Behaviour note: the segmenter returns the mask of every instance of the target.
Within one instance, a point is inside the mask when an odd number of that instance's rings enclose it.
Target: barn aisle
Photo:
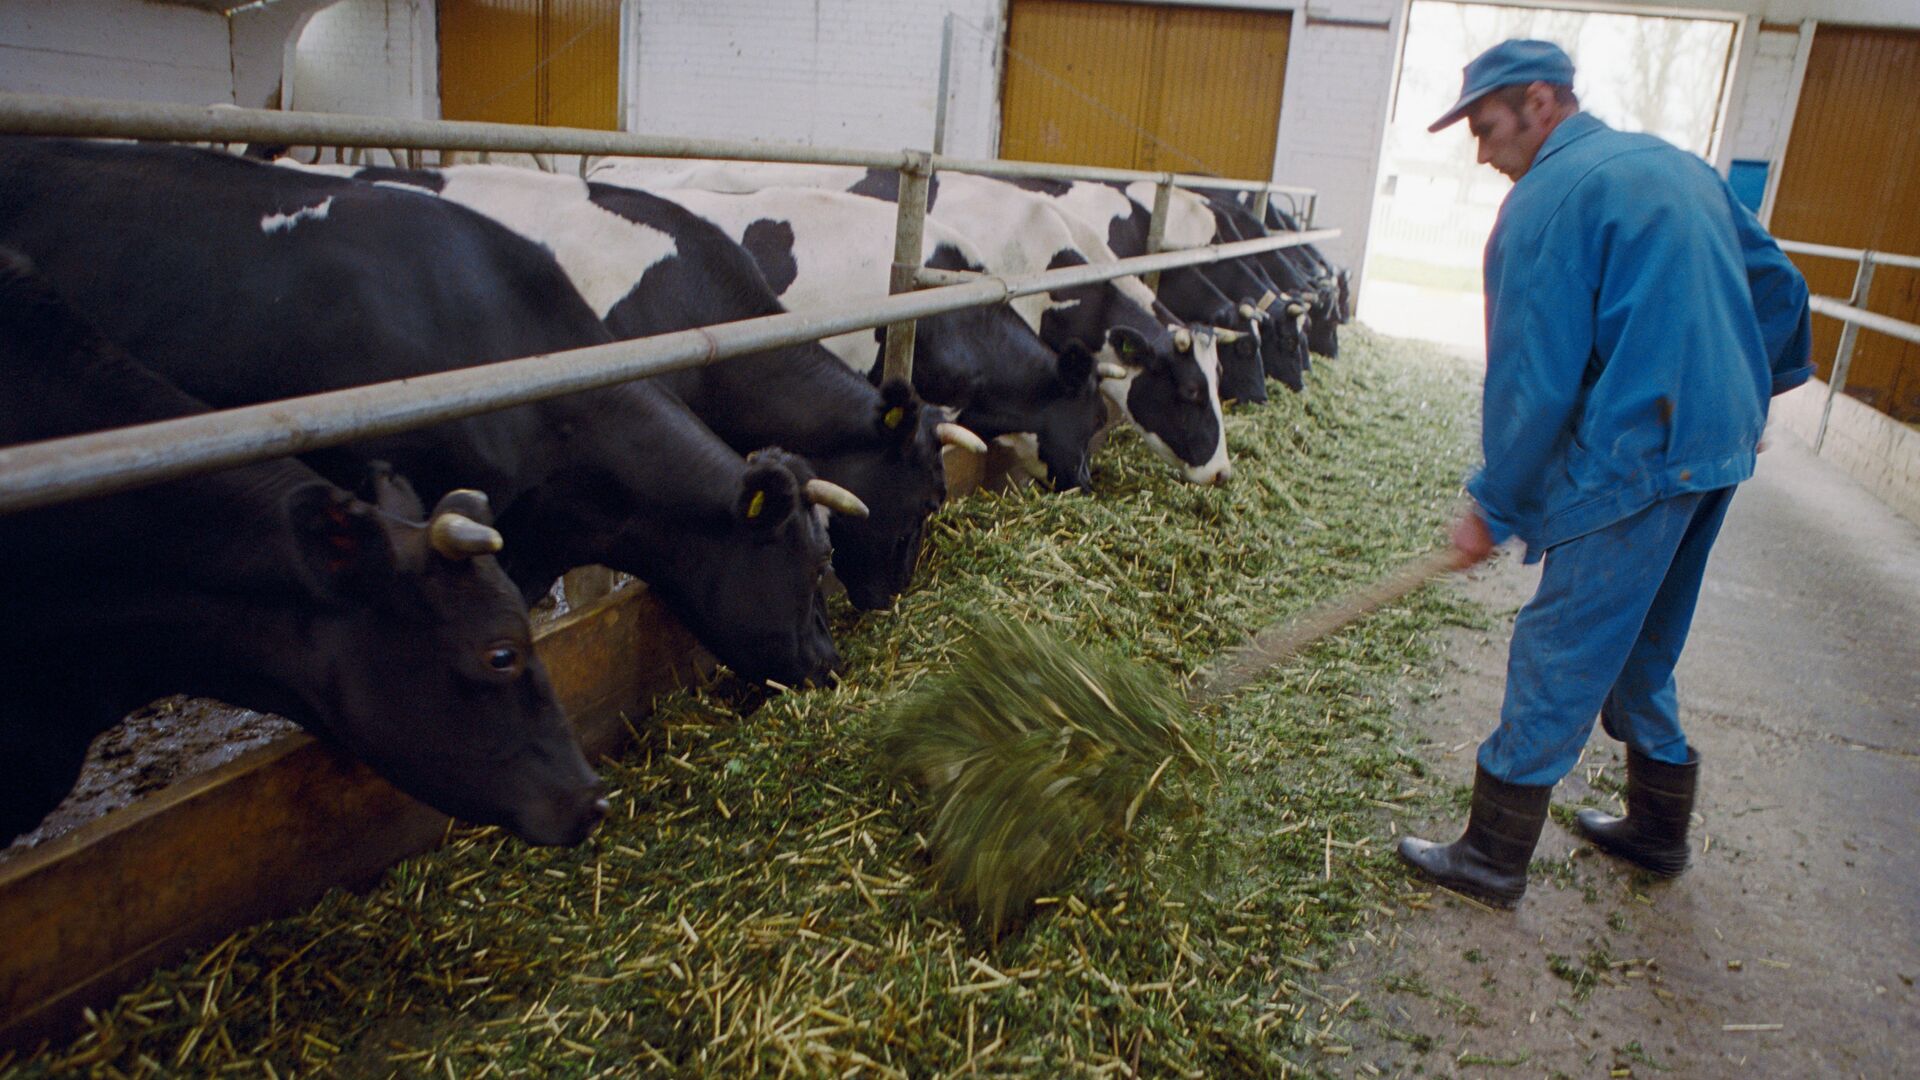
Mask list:
[[[1584,847],[1566,826],[1577,804],[1615,808],[1624,757],[1597,731],[1580,768],[1556,791],[1556,819],[1541,839],[1530,893],[1515,915],[1493,914],[1441,893],[1401,922],[1399,935],[1334,977],[1373,1001],[1373,1018],[1355,1026],[1355,1058],[1393,1075],[1511,1064],[1532,1075],[1652,1075],[1907,1075],[1919,1064],[1920,911],[1913,902],[1920,814],[1920,527],[1899,517],[1792,436],[1776,436],[1754,479],[1742,487],[1718,545],[1680,676],[1685,722],[1704,759],[1693,870],[1669,885],[1650,881]],[[1447,783],[1468,783],[1474,750],[1496,716],[1512,614],[1537,582],[1537,570],[1505,557],[1466,588],[1499,616],[1492,632],[1457,631],[1442,696],[1408,706],[1406,721]]]

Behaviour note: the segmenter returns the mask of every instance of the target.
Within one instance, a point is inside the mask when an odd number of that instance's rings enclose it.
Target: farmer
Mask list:
[[[1479,748],[1469,823],[1452,845],[1403,837],[1398,852],[1420,875],[1507,908],[1519,900],[1554,785],[1574,767],[1596,719],[1629,750],[1625,818],[1582,810],[1578,830],[1602,850],[1668,877],[1684,870],[1699,758],[1679,724],[1673,672],[1688,632],[1707,559],[1735,487],[1752,473],[1771,397],[1809,379],[1810,319],[1805,281],[1722,179],[1703,160],[1650,135],[1617,132],[1578,108],[1569,56],[1549,42],[1509,39],[1467,64],[1461,97],[1429,130],[1467,119],[1482,161],[1514,180],[1485,250],[1487,365],[1483,402],[1483,466],[1467,484],[1474,504],[1451,529],[1460,567],[1472,566],[1512,536],[1526,544],[1526,562],[1545,559],[1539,589],[1515,621],[1500,725]]]

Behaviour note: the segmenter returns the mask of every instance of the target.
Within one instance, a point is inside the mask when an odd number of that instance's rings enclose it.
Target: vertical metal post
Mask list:
[[[931,158],[925,151],[908,151],[899,175],[895,247],[890,276],[889,293],[896,294],[912,291],[915,287],[915,273],[920,268]],[[883,360],[883,378],[911,381],[916,322],[909,320],[888,325]]]
[[[932,151],[935,156],[945,153],[945,148],[952,48],[954,32],[954,14],[949,12],[944,16],[939,69]]]
[[[1317,190],[1307,196],[1305,212],[1300,219],[1300,225],[1303,230],[1315,228],[1314,223],[1316,215],[1318,194]]]
[[[1262,189],[1254,194],[1251,211],[1254,217],[1264,228],[1272,194],[1271,189]]]
[[[1826,396],[1814,440],[1814,451],[1819,453],[1823,444],[1834,400],[1844,389],[1856,341],[1858,325],[1850,320],[1843,323]],[[1874,254],[1871,250],[1863,250],[1852,293],[1848,301],[1848,305],[1864,309],[1867,303],[1875,265]]]
[[[1146,243],[1146,254],[1157,254],[1163,250],[1167,219],[1169,215],[1171,195],[1173,187],[1170,173],[1157,184],[1154,203]],[[1161,272],[1153,271],[1143,276],[1144,283],[1157,294]]]

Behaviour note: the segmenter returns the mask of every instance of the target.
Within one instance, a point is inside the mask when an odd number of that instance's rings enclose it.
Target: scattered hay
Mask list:
[[[1181,720],[1187,705],[1158,675],[1111,651],[1071,648],[1056,635],[1006,619],[986,618],[948,675],[924,685],[892,710],[876,743],[882,763],[928,791],[933,810],[929,834],[935,873],[947,894],[975,913],[994,938],[1038,898],[1060,886],[1068,870],[1090,844],[1124,837],[1151,796],[1162,802],[1177,788],[1193,803],[1186,778],[1207,761],[1189,740]]]
[[[335,891],[298,916],[258,925],[146,981],[96,1017],[80,1039],[0,1065],[0,1076],[600,1076],[1265,1075],[1326,1070],[1358,1005],[1320,995],[1315,980],[1398,909],[1426,901],[1391,861],[1392,822],[1430,809],[1435,786],[1392,718],[1438,627],[1479,617],[1436,589],[1389,607],[1182,723],[1195,748],[1218,763],[1192,819],[1140,810],[1129,844],[1073,864],[1019,933],[992,942],[955,917],[933,888],[924,810],[874,758],[880,722],[918,687],[952,668],[983,611],[1107,652],[1172,687],[1255,629],[1304,610],[1434,545],[1472,455],[1474,376],[1437,354],[1352,332],[1340,359],[1315,365],[1308,393],[1228,415],[1235,482],[1207,489],[1182,484],[1126,434],[1095,462],[1096,495],[1061,497],[1026,491],[961,499],[933,518],[918,584],[891,611],[841,616],[835,630],[848,665],[845,685],[758,700],[724,686],[665,699],[643,724],[646,741],[602,767],[615,815],[578,849],[528,849],[493,829],[456,828],[443,848],[399,864],[363,894]]]

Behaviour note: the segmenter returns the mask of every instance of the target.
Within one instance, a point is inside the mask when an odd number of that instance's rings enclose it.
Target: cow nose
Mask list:
[[[587,815],[595,821],[603,821],[611,816],[611,805],[608,799],[603,796],[594,800],[589,806]]]
[[[1230,465],[1224,465],[1215,475],[1212,482],[1214,486],[1223,486],[1227,484],[1231,478],[1232,472]]]

